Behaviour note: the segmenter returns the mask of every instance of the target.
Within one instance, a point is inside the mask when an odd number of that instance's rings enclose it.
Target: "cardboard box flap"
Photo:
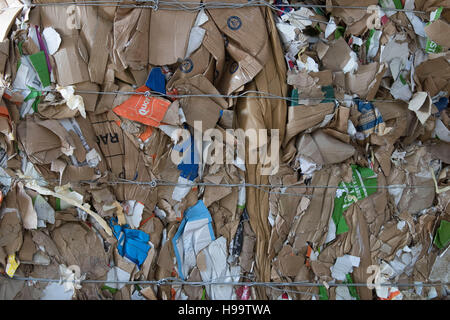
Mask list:
[[[433,22],[425,27],[425,31],[429,38],[434,41],[438,44],[446,48],[450,48],[450,40],[448,36],[450,32],[450,24],[445,21],[441,19],[440,19]]]
[[[64,37],[59,50],[54,55],[55,60],[57,67],[57,83],[62,86],[66,86],[88,81],[90,80],[87,63],[82,58],[79,48],[80,44],[78,35],[73,37]]]
[[[174,64],[180,60],[184,59],[188,44],[190,32],[191,29],[194,24],[198,12],[181,11],[175,11],[159,10],[157,11],[152,11],[150,21],[149,44],[149,63],[158,66]],[[186,0],[181,0],[180,2],[193,2]]]
[[[117,70],[121,71],[129,67],[139,70],[147,66],[148,60],[149,40],[148,36],[149,32],[150,18],[150,9],[136,9],[118,8],[115,15],[113,31],[114,37],[114,51],[113,60],[115,63]],[[150,48],[152,47],[150,43]]]
[[[220,111],[228,107],[228,105],[224,99],[220,97],[213,97],[209,98],[201,97],[180,98],[180,105],[184,112],[186,118],[186,122],[194,128],[194,121],[198,120],[202,120],[202,130],[204,131],[215,126],[220,117]],[[201,75],[198,75],[189,79],[181,79],[173,84],[173,87],[177,89],[180,93],[187,94],[220,94],[217,90],[206,78]]]
[[[294,136],[320,123],[324,120],[325,116],[333,113],[334,109],[334,103],[323,103],[315,106],[294,106],[288,108],[288,121],[286,127],[286,135],[283,144],[284,147]]]

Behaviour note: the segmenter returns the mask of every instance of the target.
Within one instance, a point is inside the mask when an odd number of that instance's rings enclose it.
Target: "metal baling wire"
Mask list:
[[[312,197],[314,194],[280,192],[267,190],[263,188],[268,188],[272,189],[277,188],[282,188],[286,189],[293,188],[315,189],[313,188],[324,189],[338,189],[342,187],[338,186],[312,185],[278,185],[242,183],[232,184],[221,183],[199,182],[194,182],[191,184],[174,182],[163,180],[141,181],[136,181],[124,179],[120,179],[118,180],[99,181],[89,180],[71,180],[70,183],[79,183],[90,184],[94,183],[114,185],[119,184],[132,184],[152,187],[152,188],[160,186],[183,186],[188,187],[201,186],[224,187],[253,187],[268,193],[273,194],[297,196],[307,196]],[[414,185],[386,185],[384,186],[366,186],[365,189],[428,189],[435,188],[434,186]],[[58,183],[60,179],[52,179],[46,180],[42,178],[8,176],[0,175],[0,178],[10,179],[14,181],[36,181],[46,183],[53,182]]]
[[[302,281],[298,282],[259,282],[255,281],[245,282],[241,281],[233,282],[226,282],[225,279],[229,279],[231,276],[229,277],[222,277],[213,279],[209,281],[196,281],[194,282],[183,280],[179,278],[170,277],[157,280],[80,280],[80,283],[109,283],[134,284],[148,284],[161,286],[164,285],[185,285],[194,286],[215,285],[250,286],[289,287],[319,287],[325,285],[322,283]],[[384,283],[374,284],[384,287],[390,287],[394,286],[399,287],[431,287],[446,286],[450,285],[450,282],[438,282],[436,283]],[[68,280],[60,279],[37,278],[14,276],[10,278],[5,275],[1,275],[5,278],[10,280],[23,281],[50,282],[73,282]],[[370,285],[375,285],[372,283],[326,283],[330,287],[366,287]],[[242,275],[238,277],[251,280],[254,278]]]
[[[171,98],[207,97],[216,98],[238,98],[271,99],[285,100],[289,102],[294,102],[299,103],[306,100],[321,101],[325,100],[341,102],[353,102],[355,98],[345,98],[341,99],[321,97],[322,98],[314,97],[300,97],[297,99],[293,99],[288,97],[284,97],[262,91],[248,90],[238,94],[233,95],[211,94],[164,94],[150,90],[144,92],[116,91],[104,91],[82,90],[75,89],[75,92],[81,94],[102,94],[106,95],[109,94],[138,95],[148,95],[160,97]],[[366,102],[397,102],[401,100],[387,99],[374,99]],[[17,91],[29,91],[29,89],[23,88],[11,88],[7,86],[0,86],[2,88],[10,90],[14,92]],[[46,92],[59,92],[55,89],[45,89],[37,91]],[[249,93],[262,94],[264,95],[258,95],[248,96]]]
[[[211,285],[227,285],[238,286],[245,285],[250,287],[253,286],[265,286],[278,291],[295,293],[316,296],[320,296],[314,293],[276,288],[279,286],[287,286],[284,284],[273,283],[241,282],[231,282],[219,281],[217,280],[230,278],[221,277],[223,278],[217,278],[210,281],[191,282],[176,278],[166,278],[158,280],[126,280],[128,281],[113,280],[109,281],[105,280],[80,280],[79,283],[118,283],[128,285],[142,285],[146,284],[159,286],[184,285],[194,286],[195,287]],[[3,275],[2,276],[10,280],[21,281],[41,282],[58,283],[75,282],[75,280],[72,281],[63,279],[34,278],[13,276],[13,278],[8,278]],[[241,278],[246,278],[251,280],[251,278],[244,276],[238,276]]]
[[[182,3],[176,0],[174,1],[142,0],[144,1],[137,1],[133,4],[126,4],[121,1],[95,1],[73,2],[51,3],[31,3],[30,7],[58,5],[75,5],[86,6],[90,5],[97,6],[107,6],[130,7],[134,7],[138,8],[143,7],[154,8],[152,6],[139,5],[135,3],[144,3],[148,2],[160,5],[176,7],[173,10],[197,11],[204,9],[219,9],[223,8],[228,9],[235,9],[247,7],[267,6],[273,9],[274,7],[311,8],[335,8],[359,10],[367,10],[369,6],[349,6],[335,5],[305,4],[301,3],[291,4],[272,4],[265,1],[251,0],[246,3],[220,2],[210,2],[206,3],[192,2],[184,2]],[[385,11],[407,12],[416,13],[427,13],[424,11],[409,9],[387,8],[381,8]],[[157,9],[166,10],[168,8],[159,8]]]

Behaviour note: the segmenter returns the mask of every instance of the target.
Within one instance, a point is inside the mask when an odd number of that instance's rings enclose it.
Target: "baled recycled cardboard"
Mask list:
[[[325,133],[347,144],[351,143],[350,142],[350,137],[348,134],[348,122],[350,114],[350,108],[344,106],[340,106],[337,110],[336,115],[327,127],[322,131]]]
[[[192,12],[180,10],[179,11],[161,10],[156,11],[152,11],[150,21],[149,42],[148,40],[149,49],[148,60],[150,64],[159,66],[173,64],[180,60],[184,59],[189,39],[190,31],[195,21],[198,12],[194,11]],[[190,2],[187,0],[182,0],[181,2]]]
[[[9,56],[9,39],[7,39],[1,42],[0,43],[0,75],[3,75],[5,70],[6,62]]]
[[[321,130],[316,130],[312,135],[305,134],[299,142],[297,148],[299,151],[299,155],[308,157],[308,158],[313,160],[317,165],[324,165],[340,163],[351,157],[356,151],[354,147],[348,144],[342,142],[328,135]]]
[[[66,103],[61,101],[62,102],[55,102],[39,103],[37,109],[38,109],[38,113],[42,116],[49,119],[60,119],[71,118],[75,116],[78,112],[78,110],[76,109],[72,110],[67,107]]]
[[[204,201],[206,207],[207,207],[214,202],[218,201],[223,198],[232,193],[232,188],[222,187],[210,186],[206,186],[205,189],[203,201]],[[223,176],[219,175],[217,176],[206,176],[204,179],[209,182],[217,184],[225,183],[223,180]]]
[[[35,243],[39,246],[41,246],[45,249],[45,253],[49,255],[51,257],[55,259],[58,264],[63,262],[61,255],[53,239],[48,235],[42,231],[40,230],[33,230],[32,233],[32,238]]]
[[[81,26],[75,10],[68,10],[67,6],[54,6],[51,5],[47,6],[39,6],[40,19],[42,30],[48,27],[53,27],[62,38],[69,37],[78,35]]]
[[[278,215],[274,218],[275,222],[274,228],[272,230],[269,246],[269,257],[271,258],[281,250],[285,242],[292,227],[294,219],[298,211],[297,209],[301,199],[300,195],[304,194],[306,190],[298,186],[298,183],[294,173],[292,170],[287,170],[287,172],[283,174],[283,179],[282,184],[286,186],[284,189],[286,193],[295,194],[291,196],[279,196],[272,194],[269,199],[269,210],[272,212],[278,212]],[[290,189],[289,185],[296,185]],[[281,183],[281,180],[274,183]]]
[[[216,61],[215,69],[214,74],[214,80],[213,84],[216,86],[218,85],[221,79],[224,70],[225,56],[225,45],[224,38],[219,30],[211,18],[200,27],[206,31],[202,45],[209,51]]]
[[[450,41],[448,35],[450,32],[450,24],[445,21],[441,19],[439,19],[424,27],[425,31],[429,38],[433,41],[445,48],[450,48]]]
[[[94,136],[107,165],[107,167],[116,177],[125,178],[124,159],[125,153],[124,142],[125,144],[123,130],[118,126],[116,122],[119,119],[110,111],[109,113],[105,113],[98,115],[89,114],[89,115],[95,136]],[[124,201],[123,190],[123,185],[117,185],[114,189],[114,191],[118,201]]]
[[[366,98],[370,88],[370,86],[374,80],[379,68],[378,62],[374,62],[366,65],[360,65],[358,69],[354,74],[348,73],[346,74],[345,79],[346,87],[349,92],[356,94],[362,99]]]
[[[280,252],[277,259],[274,264],[275,267],[277,267],[282,275],[288,277],[295,277],[304,264],[304,260],[305,260],[304,256],[298,255],[294,255],[292,246],[286,245]]]
[[[20,181],[16,186],[16,191],[17,207],[21,215],[23,225],[25,229],[37,229],[37,225],[38,219],[37,214],[33,206],[33,203],[31,198],[25,191],[22,183]]]
[[[3,300],[14,300],[20,293],[25,287],[25,281],[16,281],[18,280],[9,279],[9,277],[3,277],[0,281],[0,298]],[[19,269],[16,273],[17,276],[20,276],[22,273]]]
[[[23,242],[23,244],[20,250],[18,255],[19,259],[22,263],[26,262],[31,263],[33,262],[33,255],[38,251],[35,244],[32,239],[32,236],[30,231],[26,231],[24,235]]]
[[[81,268],[81,273],[87,273],[87,276],[93,279],[98,279],[105,278],[108,270],[108,258],[103,248],[103,244],[96,234],[85,225],[74,223],[67,223],[55,229],[51,234],[57,248],[66,264],[67,265],[77,265]]]
[[[226,66],[219,84],[219,91],[225,94],[230,94],[235,91],[255,77],[261,70],[270,56],[270,48],[267,41],[267,29],[263,9],[256,7],[245,7],[238,10],[230,9],[211,9],[207,10],[214,22],[221,31],[226,36],[225,47],[232,58]],[[206,2],[211,4],[218,1],[213,0]],[[242,0],[239,3],[246,3]]]
[[[112,23],[107,19],[103,18],[99,12],[101,7],[87,6],[81,6],[77,9],[80,11],[80,18],[82,26],[80,33],[80,36],[84,38],[89,55],[88,70],[91,83],[103,84],[106,67],[108,58],[107,49],[108,36],[112,29]]]
[[[328,230],[328,227],[334,205],[334,199],[336,190],[332,188],[314,188],[311,202],[304,215],[301,216],[300,221],[295,232],[296,235],[293,247],[296,252],[300,252],[306,255],[307,240],[317,246],[322,246],[325,242]],[[330,186],[337,186],[341,180],[341,171],[339,167],[333,166],[332,168],[324,169],[316,172],[313,177],[311,184],[321,186],[329,185]]]
[[[140,70],[146,67],[148,61],[149,39],[149,26],[151,22],[150,17],[151,10],[147,9],[138,9],[118,8],[115,15],[113,30],[114,37],[113,60],[117,70],[121,71],[129,67],[133,69]],[[152,48],[151,43],[149,48]]]
[[[203,293],[203,289],[195,286],[189,285],[185,285],[187,286],[183,286],[183,290],[189,298],[191,300],[201,300]],[[201,282],[202,280],[199,270],[196,266],[194,268],[189,275],[187,279],[188,282]]]
[[[242,246],[241,254],[239,258],[239,263],[241,267],[244,272],[250,272],[253,264],[254,258],[254,251],[256,239],[255,234],[251,228],[249,221],[245,221],[244,224],[244,231],[243,229],[244,234]]]
[[[5,213],[0,222],[0,236],[1,234],[0,246],[4,251],[8,255],[14,254],[19,251],[22,246],[23,242],[23,235],[21,219],[18,210],[12,210],[12,211]],[[15,204],[10,203],[9,208],[15,208]],[[6,266],[6,260],[0,262]]]
[[[325,68],[335,72],[338,71],[342,71],[347,64],[350,59],[351,59],[350,54],[352,52],[350,48],[342,37],[337,40],[331,42],[327,51],[322,60],[322,62]]]
[[[94,83],[87,81],[89,82],[84,82],[76,84],[75,89],[75,93],[83,98],[83,102],[85,107],[85,110],[91,112],[95,111],[99,94],[97,93],[82,93],[78,91],[87,91],[96,92],[100,91],[98,85]]]
[[[10,29],[14,23],[16,18],[20,13],[22,10],[23,5],[18,1],[15,1],[4,6],[4,2],[2,0],[2,4],[0,14],[0,42],[3,42],[6,38],[9,33]]]
[[[450,75],[450,64],[445,57],[438,57],[438,58],[425,61],[418,66],[415,71],[417,78],[416,84],[419,86],[418,91],[420,90],[429,92],[431,97],[435,96],[437,94],[441,91],[450,91],[449,83]]]
[[[353,269],[352,276],[355,283],[367,283],[367,279],[371,275],[366,272],[368,267],[373,264],[371,257],[368,224],[362,210],[357,205],[353,205],[351,209],[347,213],[347,221],[351,229],[350,235],[352,244],[349,254],[360,258],[359,266]],[[359,295],[362,300],[368,300],[372,299],[372,292],[368,288],[360,287],[357,290]]]
[[[49,163],[62,155],[61,142],[57,135],[43,127],[39,125],[29,117],[24,121],[21,122],[17,128],[18,137],[24,148],[26,153],[37,161],[44,164]]]
[[[429,93],[423,92],[416,92],[413,97],[409,103],[408,109],[415,112],[419,120],[423,125],[431,115],[432,107],[432,103],[431,99],[428,94]]]
[[[447,164],[450,164],[450,148],[448,147],[448,143],[441,141],[435,144],[427,146],[427,150],[432,154],[432,156],[442,161]]]
[[[334,16],[341,17],[347,25],[352,25],[363,18],[366,14],[365,10],[352,9],[335,7],[336,8],[332,8],[332,15]],[[342,6],[356,6],[355,2],[351,0],[335,0],[331,1],[333,5]],[[363,0],[358,2],[358,6],[365,7],[372,5],[378,5],[378,0]]]
[[[194,77],[197,75],[204,75],[211,83],[214,79],[213,66],[212,64],[213,60],[211,55],[205,47],[201,46],[187,58],[183,60],[168,83],[167,86],[170,88],[174,82],[180,79],[184,79]]]
[[[60,49],[56,52],[54,56],[57,67],[57,81],[59,85],[66,86],[88,81],[90,80],[87,64],[83,59],[80,53],[80,46],[82,42],[79,37],[64,37]]]
[[[159,249],[161,244],[162,234],[164,227],[160,219],[156,217],[152,217],[152,218],[140,226],[139,230],[143,231],[150,235],[150,240],[156,249]]]
[[[233,58],[225,62],[222,78],[218,82],[218,90],[224,94],[229,95],[236,91],[240,91],[244,85],[253,79],[255,75],[259,73],[263,66],[260,62],[235,45],[234,43],[230,42],[227,46],[227,50]]]
[[[286,134],[285,138],[283,142],[283,146],[286,146],[289,141],[298,134],[316,125],[321,123],[324,119],[326,115],[332,114],[334,110],[334,103],[323,103],[313,106],[293,106],[288,108],[288,121],[286,127]]]
[[[144,154],[131,142],[127,134],[124,138],[124,152],[125,156],[123,165],[124,169],[124,179],[131,180],[138,182],[146,182],[154,180],[155,178],[145,163],[144,158]],[[157,200],[157,192],[143,183],[142,185],[136,184],[127,184],[123,186],[125,200],[135,200],[141,202],[149,210],[153,210]]]
[[[256,7],[246,7],[239,10],[227,9],[211,9],[207,10],[210,15],[217,26],[227,37],[229,41],[233,41],[246,52],[253,57],[258,57],[266,41],[267,35],[263,11]],[[219,1],[213,0],[209,0],[205,3],[212,4]],[[237,2],[240,3],[246,3],[242,0]],[[265,62],[262,60],[258,59],[261,63]]]
[[[280,145],[285,135],[286,101],[282,100],[268,99],[245,99],[238,99],[236,108],[237,114],[237,123],[239,127],[245,130],[249,128],[256,129],[279,129],[279,133]],[[245,90],[255,90],[269,92],[281,96],[286,96],[287,92],[287,86],[285,82],[286,72],[286,67],[277,30],[270,10],[267,9],[263,11],[266,18],[266,24],[269,35],[270,51],[269,58],[263,70],[256,76],[254,80],[245,86]],[[270,233],[267,216],[268,210],[268,194],[263,191],[252,188],[247,188],[246,203],[249,215],[251,226],[256,235],[256,249],[254,270],[262,281],[270,281],[270,264],[266,258]],[[261,175],[261,165],[246,165],[246,183],[268,184],[268,177]],[[258,289],[258,297],[265,297],[266,295],[262,289]],[[246,161],[248,161],[248,152],[246,152]]]
[[[202,121],[202,130],[204,131],[214,127],[219,119],[221,110],[227,108],[228,106],[225,100],[220,97],[188,97],[180,99],[180,105],[184,112],[186,118],[186,122],[194,128],[194,121]],[[189,79],[181,79],[172,85],[182,94],[220,94],[217,90],[206,78],[201,75],[198,75]]]

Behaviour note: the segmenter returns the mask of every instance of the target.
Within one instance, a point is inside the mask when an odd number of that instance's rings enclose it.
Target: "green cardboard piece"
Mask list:
[[[361,200],[377,192],[377,178],[375,173],[371,169],[360,167],[356,165],[351,165],[353,172],[352,182],[348,183],[342,182],[339,185],[339,189],[342,192],[339,197],[336,197],[334,201],[334,206],[332,218],[336,226],[336,234],[338,235],[347,232],[349,229],[343,213],[354,203],[359,200]]]
[[[37,53],[29,56],[31,62],[34,68],[38,74],[40,80],[44,88],[50,85],[50,76],[46,59],[44,51],[41,51]]]
[[[442,220],[440,225],[438,229],[437,230],[436,235],[434,240],[434,244],[440,249],[442,249],[446,247],[450,242],[450,222],[445,220]]]

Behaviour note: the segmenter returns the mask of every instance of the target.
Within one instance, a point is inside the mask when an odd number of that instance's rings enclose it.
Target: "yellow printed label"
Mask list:
[[[15,256],[15,254],[13,254],[8,256],[8,262],[6,268],[6,272],[8,275],[8,276],[12,278],[14,276],[15,272],[19,266],[20,263],[16,261]]]

